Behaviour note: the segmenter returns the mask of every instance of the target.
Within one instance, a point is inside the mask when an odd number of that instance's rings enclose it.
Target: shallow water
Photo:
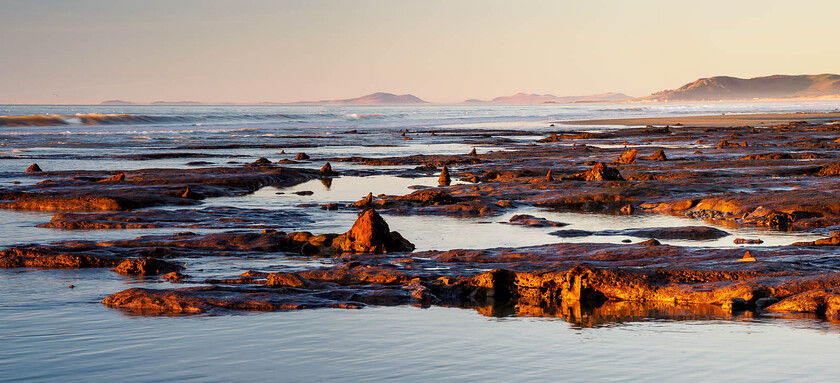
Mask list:
[[[0,280],[2,295],[0,330],[0,381],[249,381],[550,381],[675,381],[723,379],[727,381],[832,381],[840,371],[840,334],[834,326],[820,320],[734,317],[697,321],[641,320],[624,323],[610,323],[594,328],[581,328],[559,319],[545,318],[484,317],[469,309],[400,307],[357,310],[320,310],[213,316],[171,317],[135,317],[96,303],[109,292],[136,284],[128,278],[98,270],[6,272]],[[76,283],[74,290],[65,286]]]
[[[130,287],[176,287],[154,278],[133,278],[102,270],[0,270],[0,381],[228,381],[261,380],[296,381],[593,381],[688,380],[765,381],[836,380],[840,341],[837,324],[817,318],[799,319],[753,315],[689,316],[679,321],[652,315],[605,320],[593,328],[583,328],[562,318],[489,317],[474,309],[399,307],[372,307],[361,310],[326,309],[306,311],[182,317],[136,317],[99,304],[104,297]],[[35,161],[45,170],[126,170],[155,167],[190,168],[189,161],[207,161],[212,166],[251,162],[257,158],[288,159],[301,150],[316,160],[292,165],[318,169],[323,158],[353,156],[382,157],[418,154],[464,154],[474,147],[481,153],[531,143],[551,132],[574,129],[590,130],[604,127],[549,126],[553,120],[754,112],[835,111],[840,102],[812,103],[673,104],[632,107],[613,105],[361,107],[202,107],[0,106],[0,115],[116,113],[150,116],[145,122],[81,125],[70,119],[68,125],[45,127],[0,127],[0,185],[39,183],[44,177],[20,172]],[[681,217],[642,214],[629,216],[565,213],[524,208],[498,216],[465,218],[384,214],[388,224],[423,250],[473,249],[571,242],[636,242],[646,239],[617,235],[560,238],[549,234],[557,230],[602,230],[698,225],[719,227],[732,235],[713,241],[661,241],[675,246],[734,247],[733,238],[761,238],[765,247],[815,239],[822,235],[749,228],[729,228]],[[346,204],[360,199],[369,192],[401,195],[420,187],[435,187],[437,177],[403,178],[394,175],[408,166],[374,167],[334,161],[334,170],[354,173],[333,179],[329,187],[317,180],[287,188],[268,187],[246,196],[206,200],[204,205],[278,209],[306,214],[307,220],[273,223],[285,231],[345,232],[357,217],[354,209],[325,210],[318,206],[327,203]],[[33,227],[52,218],[51,213],[0,211],[0,249],[19,244],[74,240],[113,240],[184,231],[180,229],[69,231]],[[279,271],[330,265],[331,260],[278,253],[247,257],[178,259],[196,279],[234,276],[246,270]],[[525,213],[569,224],[563,228],[530,228],[506,224],[512,215]],[[505,144],[475,144],[446,132],[471,128],[490,139],[505,139]],[[199,153],[194,157],[136,160],[131,155],[172,152]],[[517,135],[500,134],[501,129],[515,131]],[[215,230],[189,229],[201,233]]]

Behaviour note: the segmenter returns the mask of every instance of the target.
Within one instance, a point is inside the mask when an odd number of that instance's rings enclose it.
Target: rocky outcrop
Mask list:
[[[636,161],[637,149],[631,149],[621,154],[612,164],[634,164]]]
[[[34,163],[28,167],[25,171],[26,173],[35,172],[42,172],[42,169],[40,168],[38,164]]]
[[[623,181],[623,178],[617,169],[611,168],[600,162],[598,162],[590,169],[585,172],[576,175],[570,178],[575,180],[596,181]]]
[[[302,169],[285,169],[277,167],[260,167],[245,166],[241,167],[203,168],[186,171],[182,169],[147,169],[133,170],[130,182],[125,182],[125,172],[103,180],[96,172],[73,171],[44,173],[57,177],[55,181],[36,185],[18,186],[4,191],[0,197],[0,208],[45,211],[122,211],[154,206],[175,205],[196,205],[201,196],[209,198],[214,197],[243,195],[269,185],[283,186],[303,182],[315,176],[313,172]],[[188,188],[191,193],[184,194]]]
[[[653,154],[651,156],[643,157],[643,159],[657,161],[667,161],[667,157],[664,151],[664,149],[660,148]]]
[[[382,253],[411,251],[416,247],[405,239],[397,232],[391,231],[388,225],[382,217],[374,209],[369,209],[362,212],[350,230],[346,233],[335,238],[332,242],[332,247],[341,252],[356,253]]]
[[[164,274],[172,272],[177,272],[183,270],[182,266],[155,258],[145,257],[144,258],[132,259],[127,259],[121,262],[117,267],[112,270],[120,274],[127,275],[131,275],[146,276]]]

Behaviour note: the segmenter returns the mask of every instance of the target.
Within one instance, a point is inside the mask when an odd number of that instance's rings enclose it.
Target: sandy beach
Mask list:
[[[751,126],[764,126],[785,124],[796,121],[825,122],[840,120],[840,113],[789,113],[785,114],[737,114],[686,116],[660,117],[605,119],[576,120],[570,121],[559,121],[559,123],[571,125],[610,125],[631,126],[664,125],[701,126],[710,127]]]

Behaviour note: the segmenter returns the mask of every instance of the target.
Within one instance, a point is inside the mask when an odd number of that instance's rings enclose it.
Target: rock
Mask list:
[[[362,212],[350,230],[346,233],[335,238],[332,243],[333,247],[341,252],[358,253],[386,253],[393,252],[412,251],[415,247],[413,244],[406,240],[397,232],[392,232],[383,218],[373,209],[369,209]]]
[[[42,172],[42,170],[39,166],[38,164],[34,163],[28,167],[28,168],[24,171],[28,173],[31,172]]]
[[[265,291],[257,291],[249,287],[231,287],[203,286],[179,289],[153,289],[133,288],[110,295],[101,301],[106,306],[130,311],[135,314],[148,315],[177,314],[195,314],[216,311],[240,310],[261,311],[295,310],[325,307],[351,309],[359,309],[366,306],[361,301],[371,292],[361,291],[355,296],[359,301],[325,299],[312,294],[283,292]]]
[[[118,174],[113,176],[99,181],[100,182],[111,182],[124,181],[126,177],[124,173],[120,173]]]
[[[448,186],[451,184],[451,180],[449,172],[445,164],[444,164],[441,171],[438,181],[439,185],[442,186]]]
[[[295,157],[295,160],[309,160],[310,158],[311,157],[302,152],[301,153],[297,153]]]
[[[142,276],[155,275],[181,270],[184,268],[179,265],[154,258],[144,257],[143,258],[127,259],[121,262],[117,267],[112,270],[120,274],[127,275],[138,275]]]
[[[201,200],[205,198],[203,195],[198,193],[194,192],[188,187],[181,195],[182,198],[186,198],[196,200]]]
[[[298,191],[296,192],[291,193],[294,194],[302,196],[307,196],[312,195],[315,193],[312,191]]]
[[[747,147],[748,145],[746,141],[740,144],[738,143],[727,142],[729,141],[725,139],[723,139],[716,148],[717,149],[722,149],[728,147]]]
[[[652,238],[638,243],[637,242],[638,245],[649,246],[661,246],[661,243],[657,240]]]
[[[339,207],[337,203],[327,203],[329,204],[322,205],[322,208],[329,211],[333,211],[338,210]]]
[[[780,301],[778,298],[774,297],[762,297],[764,298],[760,298],[755,301],[755,306],[759,308],[765,308]]]
[[[509,219],[509,223],[514,225],[518,225],[530,227],[560,227],[567,226],[568,224],[560,222],[551,221],[544,218],[537,217],[530,215],[526,215],[515,215]]]
[[[667,158],[664,149],[660,148],[657,152],[652,155],[647,157],[643,157],[643,159],[649,160],[660,161],[667,161]]]
[[[423,205],[447,205],[457,203],[458,199],[445,191],[437,189],[421,189],[404,196],[397,197],[397,201],[404,201],[417,202]]]
[[[213,162],[205,161],[190,161],[186,163],[186,165],[191,166],[200,166],[211,165],[215,164]]]
[[[621,213],[628,214],[632,214],[635,210],[635,208],[630,204],[623,206],[620,210]]]
[[[556,236],[562,238],[587,237],[594,234],[590,231],[571,229],[567,229],[565,230],[560,230],[548,233],[549,235]]]
[[[471,148],[473,149],[468,153],[468,156],[477,157],[477,153],[475,148]]]
[[[282,272],[275,273],[271,273],[267,275],[266,286],[273,287],[311,287],[315,284],[307,279],[295,274]]]
[[[549,169],[545,177],[545,181],[548,182],[553,182],[554,180],[552,176],[552,171],[553,170]]]
[[[417,170],[426,171],[432,172],[437,170],[437,166],[433,163],[426,163],[426,164],[419,166],[418,165],[415,169]]]
[[[740,160],[767,160],[790,159],[794,158],[788,153],[764,153],[762,154],[754,154],[750,155],[740,158]]]
[[[574,177],[576,179],[582,179],[586,181],[622,181],[624,180],[617,169],[607,167],[604,163],[598,162],[589,170]]]
[[[819,176],[823,177],[836,176],[840,176],[840,163],[833,163],[835,164],[826,165],[821,168],[817,174]]]
[[[372,193],[369,193],[368,195],[359,201],[355,202],[350,205],[351,207],[366,208],[372,208],[373,206],[373,197]]]
[[[328,161],[320,170],[320,174],[324,176],[332,176],[336,174],[332,169],[331,165]]]
[[[637,161],[636,160],[637,149],[632,149],[623,153],[612,163],[616,164],[633,164]]]
[[[744,255],[741,259],[738,260],[738,262],[756,262],[756,259],[751,255],[750,251],[746,251]]]
[[[767,311],[779,313],[813,313],[833,318],[840,318],[840,288],[835,287],[831,288],[819,288],[797,294],[786,298],[765,308]]]
[[[183,279],[191,277],[189,275],[183,274],[177,271],[173,271],[163,275],[161,278],[164,280],[175,283],[179,281],[180,283]]]
[[[261,157],[255,161],[254,162],[253,164],[258,165],[268,165],[272,163],[271,161],[264,157]]]
[[[723,230],[710,227],[700,226],[686,226],[684,227],[669,227],[655,228],[633,229],[623,230],[615,232],[615,234],[622,235],[627,235],[637,237],[641,237],[677,240],[708,240],[721,238],[731,235]]]
[[[731,313],[737,311],[747,309],[748,305],[747,301],[743,298],[737,297],[733,297],[725,301],[722,305],[722,309]]]
[[[736,244],[762,244],[764,241],[760,239],[752,239],[736,238],[733,242]]]

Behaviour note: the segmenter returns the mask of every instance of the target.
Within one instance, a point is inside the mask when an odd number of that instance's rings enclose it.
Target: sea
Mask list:
[[[104,269],[62,270],[0,269],[0,382],[209,382],[270,381],[295,382],[425,381],[584,382],[621,381],[835,381],[840,372],[840,325],[820,318],[746,314],[708,317],[656,315],[597,321],[592,326],[558,317],[527,317],[483,313],[474,309],[441,307],[369,307],[359,310],[325,309],[284,312],[252,312],[179,316],[135,316],[98,303],[108,295],[132,287],[164,288],[181,287],[153,278],[126,277]],[[191,169],[208,166],[240,166],[262,157],[277,161],[303,151],[314,158],[359,156],[373,158],[419,154],[465,154],[475,147],[479,154],[528,145],[550,133],[567,130],[588,131],[621,127],[563,125],[557,121],[616,118],[763,113],[840,112],[840,101],[657,104],[556,104],[513,106],[427,105],[415,106],[178,106],[0,105],[0,188],[34,184],[44,179],[22,171],[35,162],[44,170],[128,171],[149,168]],[[297,218],[270,223],[280,229],[319,233],[347,231],[356,217],[352,212],[311,208],[326,203],[350,203],[368,194],[405,194],[417,187],[437,185],[433,175],[417,177],[411,166],[370,166],[347,162],[332,162],[333,169],[349,174],[326,184],[316,180],[286,188],[266,187],[246,196],[206,199],[203,206],[282,210]],[[417,244],[417,251],[529,246],[567,241],[620,242],[625,236],[558,238],[547,234],[553,230],[502,225],[514,214],[529,213],[570,224],[567,229],[593,230],[692,225],[688,218],[654,215],[623,217],[520,209],[497,217],[468,218],[384,215],[390,226]],[[52,213],[0,210],[0,248],[74,240],[113,240],[175,232],[183,229],[61,230],[36,227],[50,220]],[[195,279],[233,276],[247,270],[286,271],[329,266],[331,261],[279,255],[263,258],[184,260]],[[814,234],[745,228],[724,228],[738,237],[761,237],[769,247],[818,238]],[[727,240],[674,242],[667,244],[707,247],[737,247]],[[317,161],[286,165],[317,169],[323,164]],[[221,229],[190,229],[198,233]]]

